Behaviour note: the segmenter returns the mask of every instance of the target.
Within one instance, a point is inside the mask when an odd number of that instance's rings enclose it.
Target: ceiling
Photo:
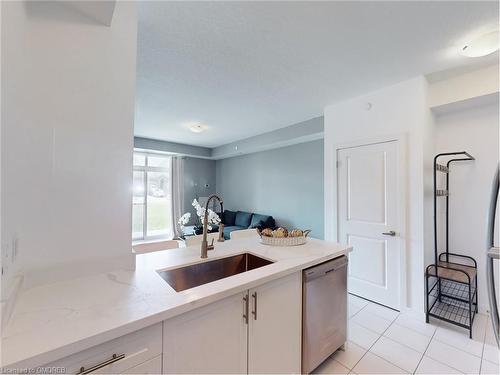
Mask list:
[[[482,58],[466,58],[458,54],[458,48],[472,37],[498,27],[498,3],[473,1],[443,2],[152,2],[139,2],[138,63],[135,134],[139,136],[207,147],[213,147],[280,128],[321,115],[325,106],[394,83],[422,74],[467,68],[498,62],[498,53]],[[208,125],[208,130],[198,134],[190,132],[188,127],[193,121]]]

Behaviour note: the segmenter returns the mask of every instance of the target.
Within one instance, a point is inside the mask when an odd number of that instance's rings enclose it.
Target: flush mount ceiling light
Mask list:
[[[206,130],[207,130],[208,127],[206,125],[199,123],[194,123],[189,126],[190,131],[196,133],[200,133]]]
[[[481,35],[474,39],[461,48],[461,54],[468,57],[480,57],[488,55],[493,53],[499,50],[499,31],[498,30]]]

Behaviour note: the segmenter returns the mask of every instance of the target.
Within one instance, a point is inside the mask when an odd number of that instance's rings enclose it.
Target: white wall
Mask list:
[[[435,108],[447,105],[447,104],[460,102],[474,98],[490,95],[499,91],[499,64],[492,65],[463,74],[446,79],[434,82],[430,85],[429,96],[429,107]]]
[[[450,181],[450,229],[449,233],[450,243],[450,251],[462,254],[473,256],[478,263],[479,305],[480,312],[484,312],[487,308],[488,303],[487,290],[485,280],[486,276],[485,265],[486,224],[490,195],[490,191],[499,156],[499,108],[497,104],[483,106],[436,116],[436,139],[435,152],[467,151],[477,159],[473,162],[456,163],[451,166]],[[439,213],[440,222],[444,223],[444,212],[440,204]],[[441,231],[440,239],[444,239]]]
[[[406,232],[403,236],[406,246],[407,270],[407,307],[421,314],[424,312],[424,283],[423,279],[424,257],[424,150],[428,148],[427,144],[432,137],[429,128],[430,117],[427,102],[427,83],[424,77],[419,77],[343,102],[325,108],[325,238],[336,240],[336,170],[334,165],[335,155],[335,145],[346,144],[361,141],[369,141],[375,138],[379,139],[396,135],[405,134],[407,141],[407,179]],[[366,110],[366,103],[371,103],[372,109]]]
[[[111,28],[56,2],[19,2],[2,2],[2,172],[2,251],[8,254],[12,249],[13,239],[17,238],[17,257],[6,273],[11,277],[15,271],[33,275],[32,283],[42,280],[45,269],[67,270],[65,275],[51,272],[51,277],[66,276],[122,266],[132,267],[134,259],[131,253],[131,187],[135,82],[137,18],[135,3],[122,1],[117,3]]]

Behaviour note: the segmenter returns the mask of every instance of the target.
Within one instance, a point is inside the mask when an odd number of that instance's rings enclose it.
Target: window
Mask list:
[[[159,238],[173,238],[172,230],[171,193],[171,157],[163,155],[141,153],[135,152],[133,159],[133,208],[132,217],[133,221],[132,230],[132,240],[143,240]]]

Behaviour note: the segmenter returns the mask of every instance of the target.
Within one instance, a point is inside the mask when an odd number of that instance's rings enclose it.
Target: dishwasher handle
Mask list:
[[[308,282],[320,277],[324,276],[328,274],[339,270],[347,266],[348,262],[348,258],[346,256],[342,256],[326,262],[309,268],[305,270],[303,274],[304,282]]]

